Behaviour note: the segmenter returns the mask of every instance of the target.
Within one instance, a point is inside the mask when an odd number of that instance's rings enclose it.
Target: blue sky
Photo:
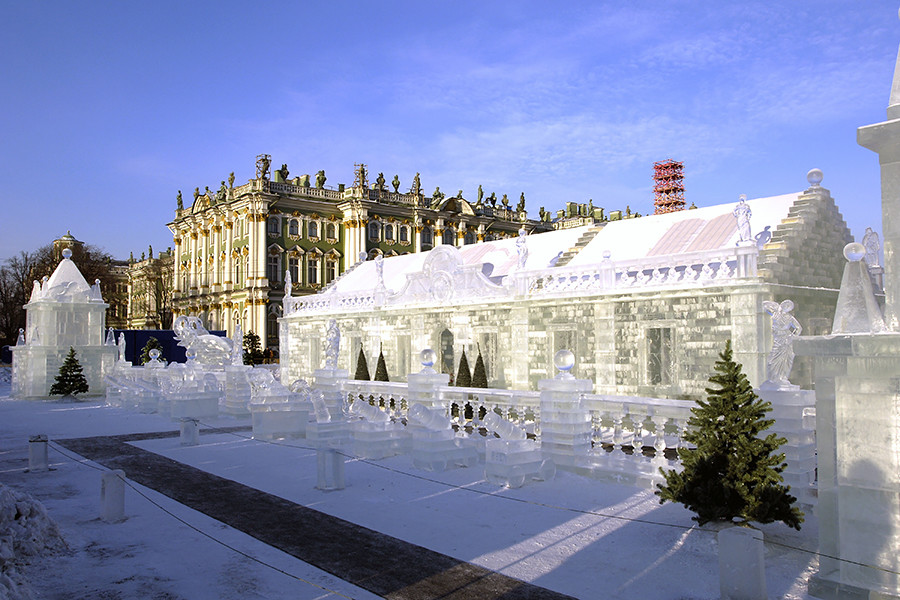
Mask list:
[[[597,206],[652,212],[652,162],[671,157],[685,162],[686,199],[701,206],[805,190],[807,170],[817,166],[858,240],[867,225],[881,230],[878,156],[856,145],[856,127],[884,120],[900,35],[896,0],[727,2],[710,1],[550,2],[374,2],[334,0],[326,2],[257,3],[219,2],[2,2],[0,11],[5,33],[0,40],[0,202],[0,259],[41,246],[67,231],[122,258],[173,244],[165,224],[173,218],[178,189],[189,203],[194,187],[216,189],[232,170],[239,185],[254,176],[255,155],[268,152],[276,166],[287,163],[293,175],[326,170],[329,185],[353,182],[353,163],[365,162],[372,174],[399,175],[404,191],[419,171],[424,189],[474,197],[477,186],[515,199],[524,191],[530,214],[592,199]]]

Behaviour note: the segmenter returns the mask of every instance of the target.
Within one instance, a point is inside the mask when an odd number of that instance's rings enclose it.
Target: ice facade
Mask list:
[[[829,192],[817,183],[801,193],[745,201],[752,233],[771,227],[773,237],[760,249],[756,242],[742,242],[733,203],[609,223],[601,229],[585,227],[457,248],[444,245],[426,253],[386,258],[379,267],[372,261],[360,263],[322,294],[286,298],[280,326],[283,379],[307,378],[322,362],[322,333],[328,320],[335,319],[345,339],[337,363],[351,371],[361,347],[371,362],[381,346],[392,378],[414,371],[415,355],[422,348],[434,348],[439,354],[437,370],[455,376],[463,349],[470,358],[482,351],[491,387],[535,390],[539,380],[554,376],[549,366],[556,351],[569,348],[578,356],[581,376],[591,381],[595,393],[694,399],[702,397],[715,361],[726,340],[732,338],[736,356],[756,386],[765,381],[767,357],[772,346],[772,331],[762,302],[781,302],[789,297],[798,305],[794,315],[808,333],[826,333],[830,327],[843,266],[841,251],[852,238]],[[795,363],[792,381],[808,387],[812,380],[807,359]],[[560,251],[568,251],[568,260],[560,267]]]
[[[106,304],[103,300],[98,282],[89,285],[71,259],[71,250],[65,249],[62,259],[52,275],[40,283],[35,281],[30,299],[26,306],[26,330],[13,350],[13,369],[12,392],[16,398],[43,398],[47,396],[70,347],[75,349],[77,358],[82,367],[91,395],[103,394],[105,390],[105,375],[111,372],[117,353],[116,347],[104,344]]]

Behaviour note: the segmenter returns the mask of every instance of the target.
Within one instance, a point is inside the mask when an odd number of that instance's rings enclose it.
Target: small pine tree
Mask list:
[[[472,381],[471,386],[477,388],[488,388],[488,384],[485,365],[479,345],[478,354],[472,377]]]
[[[733,361],[730,339],[715,366],[716,373],[708,380],[719,388],[706,388],[707,400],[698,402],[688,423],[689,429],[683,439],[697,447],[678,449],[684,468],[682,472],[660,470],[667,480],[665,485],[657,484],[661,504],[667,501],[680,502],[697,515],[693,518],[701,525],[711,521],[733,521],[738,518],[737,524],[782,522],[799,530],[804,514],[792,504],[797,500],[783,483],[784,453],[774,453],[786,440],[772,433],[762,439],[759,435],[773,424],[775,420],[763,418],[772,406],[756,396],[739,363]]]
[[[50,390],[50,395],[74,396],[79,393],[86,393],[90,390],[83,372],[82,366],[78,362],[74,348],[71,346],[69,351]]]
[[[160,352],[160,360],[163,360],[162,351],[162,345],[160,341],[156,338],[151,336],[142,350],[141,359],[141,364],[147,364],[151,359],[149,354],[150,350],[154,349],[158,349]]]
[[[243,356],[243,361],[245,365],[257,365],[262,363],[263,359],[263,355],[259,336],[250,330],[243,336],[243,347],[244,351]]]
[[[460,361],[455,385],[459,387],[471,387],[472,383],[472,377],[465,351],[464,348],[462,354]]]
[[[386,363],[383,354],[383,350],[380,348],[379,354],[374,381],[390,381],[386,366]]]
[[[355,380],[363,380],[367,381],[371,379],[368,369],[366,358],[362,347],[360,347],[357,362],[356,371],[354,377]]]

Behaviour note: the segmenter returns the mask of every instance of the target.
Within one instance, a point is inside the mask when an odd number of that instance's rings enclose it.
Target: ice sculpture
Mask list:
[[[869,267],[879,267],[879,253],[881,249],[881,243],[878,235],[871,227],[867,227],[862,240],[865,252],[865,261]]]
[[[352,423],[353,446],[354,454],[361,458],[375,460],[399,454],[406,449],[409,434],[400,422],[392,422],[390,416],[377,406],[371,404],[363,398],[357,398],[350,406],[349,413],[351,417],[358,419]]]
[[[106,339],[105,340],[104,345],[109,346],[116,346],[116,341],[114,329],[111,327],[109,327],[107,333]]]
[[[201,419],[214,417],[218,415],[218,406],[223,395],[223,391],[215,375],[197,368],[193,352],[188,350],[188,361],[185,365],[174,363],[165,369],[159,371],[158,377],[163,394],[163,401],[161,405],[167,404],[171,417],[176,420],[187,418]]]
[[[584,460],[591,448],[592,428],[590,411],[582,404],[580,395],[591,391],[592,384],[590,380],[577,379],[570,373],[575,363],[575,357],[571,351],[563,349],[557,352],[554,357],[554,364],[559,371],[555,378],[540,381],[541,447],[544,457],[552,459],[556,465],[573,468]]]
[[[885,323],[873,291],[872,282],[863,259],[869,260],[869,249],[859,243],[851,243],[844,247],[844,255],[847,260],[843,274],[832,329],[832,334],[877,333],[885,331]]]
[[[525,431],[493,412],[488,412],[482,422],[487,429],[496,433],[500,438],[487,438],[485,448],[485,477],[490,483],[512,488],[519,488],[529,479],[547,480],[554,478],[556,469],[552,459],[543,459],[540,448],[536,441],[527,439]]]
[[[123,363],[125,362],[126,346],[126,342],[125,338],[124,333],[120,333],[118,340],[117,347],[117,362]]]
[[[750,218],[752,215],[751,209],[746,202],[746,195],[741,194],[739,202],[733,211],[733,213],[737,221],[737,228],[739,236],[739,243],[744,242],[750,242],[754,240],[751,235]]]
[[[231,364],[234,366],[239,366],[243,365],[243,335],[241,326],[239,322],[236,322],[232,341],[231,358]]]
[[[252,416],[253,437],[259,439],[269,439],[295,437],[305,437],[310,414],[309,387],[304,380],[295,381],[288,390],[266,369],[256,368],[249,370],[248,378],[251,389],[250,411]]]
[[[766,313],[772,316],[773,347],[767,359],[767,380],[759,387],[769,390],[797,390],[799,386],[792,385],[788,379],[794,362],[793,339],[802,333],[802,326],[791,313],[794,307],[792,300],[785,300],[779,303],[772,301],[763,301],[763,308]]]
[[[412,446],[411,453],[414,467],[428,471],[443,471],[449,468],[474,466],[478,461],[478,452],[473,441],[463,434],[457,436],[453,430],[449,419],[442,408],[429,408],[421,404],[416,403],[409,408],[407,416],[409,429],[412,435]]]
[[[173,325],[173,330],[179,345],[196,353],[196,361],[204,367],[222,367],[232,361],[233,344],[231,340],[210,334],[203,326],[201,321],[198,317],[188,316],[178,316]]]
[[[516,241],[516,248],[518,257],[517,266],[519,270],[524,270],[528,258],[527,237],[527,233],[524,228],[520,228],[518,232],[518,237]]]
[[[325,343],[325,369],[336,369],[339,352],[340,342],[340,331],[335,319],[330,319],[327,324],[326,328]]]

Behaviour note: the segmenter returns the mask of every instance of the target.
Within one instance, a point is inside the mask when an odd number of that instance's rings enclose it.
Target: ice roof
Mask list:
[[[600,229],[594,238],[569,262],[569,266],[588,265],[602,262],[604,252],[609,251],[611,260],[639,259],[645,257],[688,253],[734,247],[739,238],[734,211],[736,202],[689,210],[610,222]],[[490,264],[482,271],[495,282],[515,270],[518,259],[516,237],[458,247],[465,265]],[[526,236],[528,253],[525,270],[538,270],[550,267],[589,230],[591,225]],[[751,234],[755,235],[768,226],[773,233],[801,193],[794,193],[774,197],[746,200],[751,212]],[[388,290],[395,292],[402,290],[409,274],[421,271],[430,252],[421,252],[385,258],[383,262],[384,283]],[[377,283],[377,273],[374,261],[367,261],[341,277],[329,290],[339,294],[372,291]]]
[[[602,261],[604,252],[608,250],[613,261],[711,250],[734,247],[739,238],[734,211],[737,201],[730,203],[676,212],[610,222],[569,262],[571,266],[594,264]],[[801,193],[789,194],[745,201],[751,210],[751,235],[755,236],[769,226],[772,233],[787,215],[789,210]]]

